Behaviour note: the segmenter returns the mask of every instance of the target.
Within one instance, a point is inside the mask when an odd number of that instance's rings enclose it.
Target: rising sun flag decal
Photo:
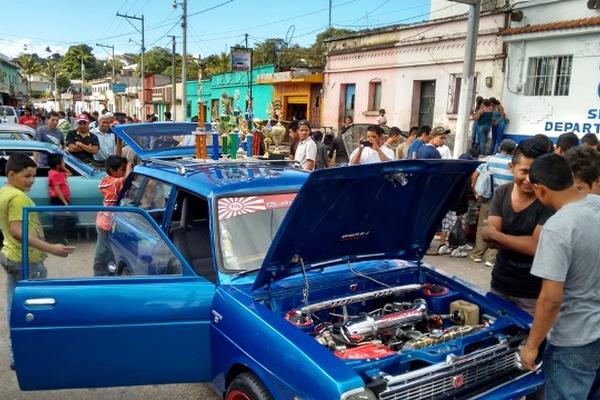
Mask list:
[[[268,195],[258,196],[234,197],[222,198],[218,200],[218,214],[219,220],[224,220],[239,216],[272,209],[283,208],[289,208],[296,195],[295,193],[289,193],[287,194]]]

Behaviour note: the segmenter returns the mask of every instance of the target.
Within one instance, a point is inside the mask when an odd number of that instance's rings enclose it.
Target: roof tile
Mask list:
[[[520,34],[541,32],[558,30],[562,30],[580,28],[596,26],[600,26],[600,16],[586,18],[560,21],[550,23],[529,25],[522,27],[517,27],[509,28],[499,32],[498,35],[503,36]]]

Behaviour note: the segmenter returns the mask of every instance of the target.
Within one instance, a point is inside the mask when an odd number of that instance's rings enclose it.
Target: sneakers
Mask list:
[[[450,254],[452,253],[452,249],[448,246],[447,245],[443,245],[438,248],[438,255],[443,255]]]
[[[452,257],[461,258],[465,258],[468,256],[468,252],[461,248],[463,247],[461,246],[452,251],[450,255]]]
[[[475,257],[471,256],[470,258],[473,262],[480,263],[484,260],[483,259],[479,257]]]
[[[486,261],[484,265],[487,267],[492,268],[493,268],[495,264],[494,263],[490,261]]]

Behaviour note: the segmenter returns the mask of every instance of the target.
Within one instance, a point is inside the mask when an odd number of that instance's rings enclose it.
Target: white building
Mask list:
[[[387,126],[397,126],[404,130],[415,125],[443,125],[454,130],[456,123],[465,49],[467,26],[467,14],[450,12],[463,5],[453,2],[434,0],[431,6],[431,21],[407,25],[398,25],[359,32],[328,42],[328,53],[324,81],[324,97],[323,126],[339,127],[345,116],[352,116],[355,123],[375,123],[380,108],[386,109]],[[503,87],[505,55],[502,41],[497,34],[506,27],[507,15],[503,7],[504,1],[488,1],[481,16],[477,49],[475,95],[487,97],[501,97]]]
[[[522,135],[544,134],[554,137],[566,132],[576,132],[580,137],[587,133],[600,134],[600,9],[600,1],[568,0],[532,0],[515,3],[512,11],[510,28],[502,32],[501,36],[508,48],[508,58],[503,96],[503,102],[510,121],[504,133],[521,140]]]

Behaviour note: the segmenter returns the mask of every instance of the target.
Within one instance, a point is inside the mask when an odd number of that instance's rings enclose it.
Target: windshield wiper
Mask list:
[[[258,267],[239,272],[233,275],[232,279],[235,279],[239,277],[244,276],[258,271],[262,268],[261,267]]]

